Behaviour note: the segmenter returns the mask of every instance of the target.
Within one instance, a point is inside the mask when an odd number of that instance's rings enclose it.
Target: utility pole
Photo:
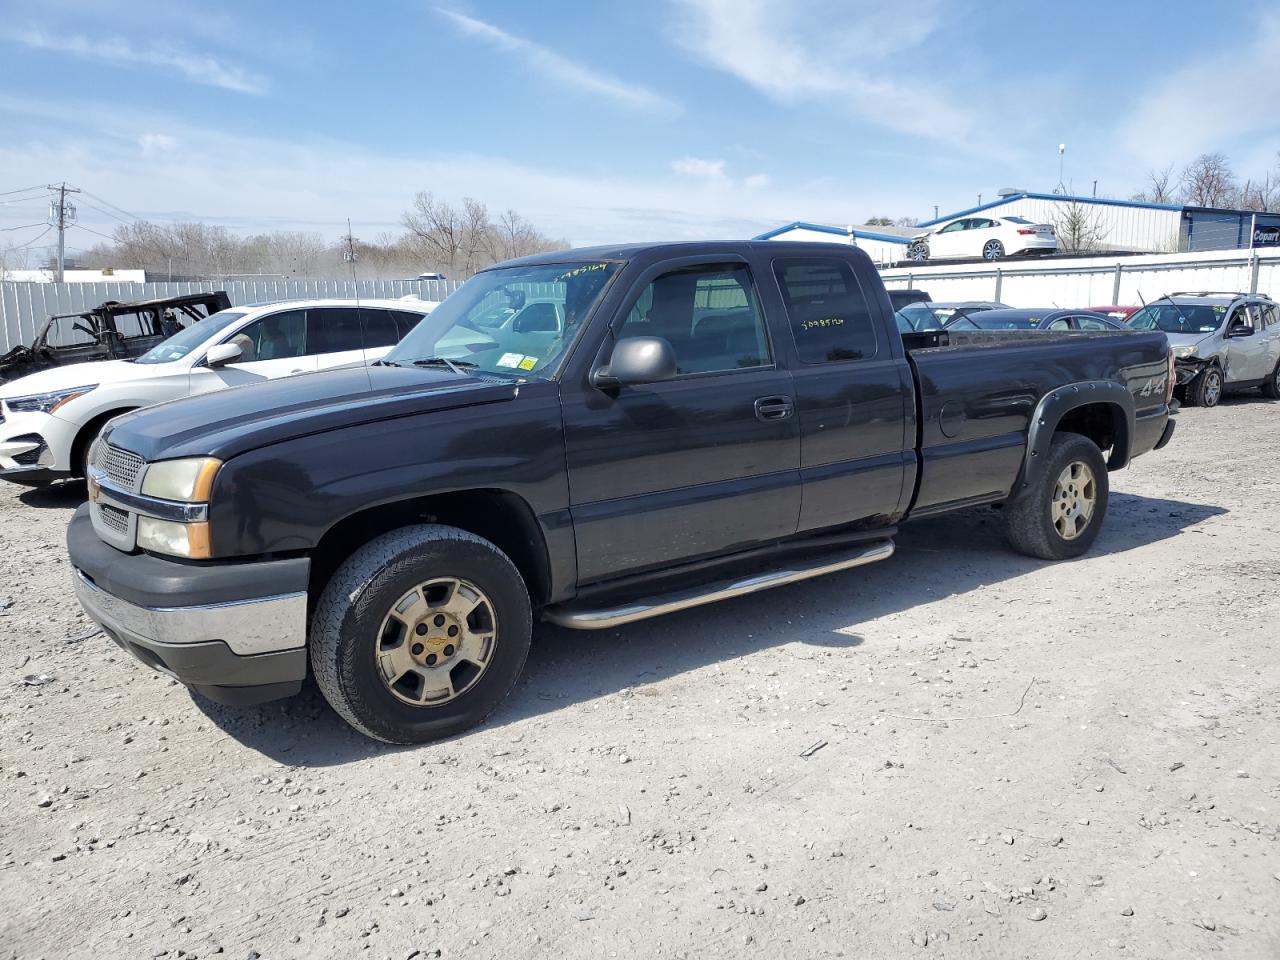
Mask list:
[[[64,282],[65,250],[65,228],[76,220],[76,211],[75,206],[66,202],[66,194],[80,192],[79,188],[70,188],[65,181],[58,185],[47,185],[47,189],[57,192],[57,200],[50,203],[50,221],[57,230],[57,264],[55,282]]]
[[[340,238],[344,244],[344,261],[350,264],[351,275],[353,286],[356,284],[356,270],[357,254],[355,248],[356,239],[352,235],[350,219],[348,217],[348,229],[346,234]]]

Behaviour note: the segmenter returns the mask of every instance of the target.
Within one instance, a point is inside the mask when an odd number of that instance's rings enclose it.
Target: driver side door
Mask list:
[[[947,225],[935,235],[929,239],[930,253],[932,257],[953,257],[962,255],[963,251],[964,237],[969,221],[965,220],[959,220]]]
[[[192,393],[199,393],[316,371],[317,367],[316,357],[307,353],[307,310],[284,310],[259,317],[222,337],[217,343],[235,342],[243,347],[242,360],[212,369],[201,359],[192,370]]]
[[[1235,308],[1227,323],[1225,342],[1226,367],[1225,382],[1232,383],[1261,379],[1266,375],[1262,369],[1267,353],[1261,314],[1257,304],[1241,304]],[[1250,328],[1253,334],[1241,335],[1239,331]]]

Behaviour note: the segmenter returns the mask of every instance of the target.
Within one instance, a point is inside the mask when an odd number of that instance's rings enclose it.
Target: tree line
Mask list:
[[[74,259],[80,268],[142,268],[158,276],[175,278],[263,275],[293,279],[350,278],[352,267],[349,254],[355,254],[355,273],[358,279],[411,279],[423,273],[442,273],[449,279],[463,279],[495,262],[570,246],[566,240],[550,238],[516,211],[508,209],[494,218],[484,203],[465,197],[459,205],[437,198],[429,192],[419,192],[401,218],[403,232],[386,232],[370,240],[341,237],[326,239],[317,232],[284,231],[239,235],[222,226],[198,222],[159,223],[140,221],[117,225],[109,242],[100,243]]]
[[[1239,178],[1226,154],[1215,152],[1202,154],[1177,171],[1174,164],[1148,171],[1146,187],[1132,196],[1135,201],[1158,203],[1180,203],[1192,206],[1221,207],[1260,212],[1280,212],[1280,153],[1276,154],[1276,166],[1259,177]]]

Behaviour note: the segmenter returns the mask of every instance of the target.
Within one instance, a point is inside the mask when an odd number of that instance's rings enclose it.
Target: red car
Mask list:
[[[1142,307],[1136,306],[1111,305],[1109,306],[1101,306],[1089,307],[1088,310],[1092,312],[1102,313],[1121,323],[1126,323],[1131,316]]]

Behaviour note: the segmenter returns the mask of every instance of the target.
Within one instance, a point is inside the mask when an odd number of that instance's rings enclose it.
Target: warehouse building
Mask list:
[[[1164,253],[1232,249],[1280,245],[1280,214],[1173,204],[1164,204],[1006,190],[994,201],[921,223],[915,229],[842,227],[796,222],[761,234],[757,239],[849,241],[866,250],[876,263],[903,261],[909,236],[933,226],[981,212],[994,217],[1019,216],[1034,222],[1055,224],[1061,237],[1068,232],[1063,227],[1072,219],[1092,237],[1091,248],[1097,251]]]

